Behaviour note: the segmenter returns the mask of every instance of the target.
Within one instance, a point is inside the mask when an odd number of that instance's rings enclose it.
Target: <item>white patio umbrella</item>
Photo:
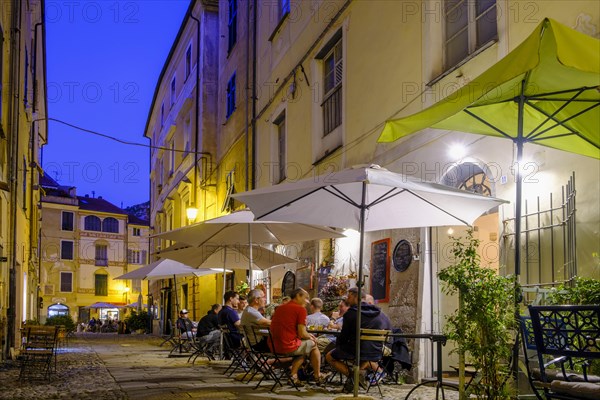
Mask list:
[[[255,220],[254,214],[249,210],[240,210],[227,215],[159,234],[152,237],[175,241],[179,244],[185,244],[197,247],[208,245],[226,246],[245,244],[279,244],[283,245],[310,240],[345,237],[341,233],[324,226],[320,222],[310,225],[301,220],[296,223],[290,223],[279,221]],[[249,266],[241,268],[250,270],[250,275],[253,268],[255,255],[254,254],[255,246],[251,246],[246,257]]]
[[[258,245],[238,245],[220,246],[206,245],[198,247],[181,247],[178,245],[172,246],[157,254],[159,256],[175,260],[206,270],[212,270],[214,274],[216,268],[222,268],[223,272],[223,290],[225,293],[226,278],[226,268],[233,269],[247,269],[251,268],[256,269],[263,270],[280,265],[294,263],[298,261],[270,250]]]
[[[364,233],[370,231],[415,227],[459,225],[469,225],[483,213],[507,201],[466,192],[439,184],[419,181],[413,178],[392,172],[375,165],[367,166],[363,165],[333,173],[303,180],[293,183],[286,183],[233,195],[233,197],[249,206],[258,219],[311,223],[318,223],[329,226],[354,229],[360,232],[360,238],[358,278],[358,300],[361,299],[363,282],[364,242]],[[355,362],[354,369],[354,396],[358,396],[358,381],[360,358],[361,300],[359,300],[357,314]]]
[[[150,280],[155,279],[168,279],[173,278],[177,311],[179,311],[179,306],[177,292],[177,284],[176,280],[177,276],[199,276],[216,273],[214,271],[198,270],[182,263],[171,259],[164,258],[145,266],[117,277],[113,279],[125,280],[134,279]]]

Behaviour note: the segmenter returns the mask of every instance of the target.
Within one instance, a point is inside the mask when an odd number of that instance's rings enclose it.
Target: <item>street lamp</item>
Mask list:
[[[186,214],[189,221],[195,221],[197,217],[198,211],[198,209],[194,207],[188,207],[186,210]]]

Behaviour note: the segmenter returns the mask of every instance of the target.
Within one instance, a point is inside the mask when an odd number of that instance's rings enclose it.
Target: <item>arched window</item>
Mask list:
[[[110,217],[106,218],[102,221],[102,231],[105,232],[114,233],[118,233],[119,231],[119,224],[117,219]]]
[[[60,316],[64,316],[69,314],[69,307],[63,304],[53,304],[48,307],[48,311],[47,316],[49,317]]]
[[[494,187],[493,183],[489,178],[486,170],[481,166],[472,162],[464,162],[449,169],[442,179],[441,183],[463,190],[487,196],[494,196]]]
[[[90,215],[91,216],[86,216],[84,220],[84,229],[90,231],[101,231],[101,222],[100,218],[96,216]]]

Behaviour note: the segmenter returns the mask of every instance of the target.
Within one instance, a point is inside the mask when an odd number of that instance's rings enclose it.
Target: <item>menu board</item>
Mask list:
[[[318,270],[318,285],[317,287],[318,291],[317,291],[320,296],[324,286],[328,283],[328,279],[330,275],[333,268],[333,265],[328,265],[324,266],[321,266]]]
[[[313,275],[312,273],[313,269],[311,265],[304,267],[296,269],[296,288],[302,288],[306,290],[311,290],[313,287]]]
[[[390,239],[388,238],[378,241],[372,242],[371,249],[371,294],[373,295],[374,299],[383,302],[389,302],[390,272]]]

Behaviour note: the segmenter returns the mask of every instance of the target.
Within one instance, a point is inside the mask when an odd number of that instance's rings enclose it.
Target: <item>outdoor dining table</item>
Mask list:
[[[442,348],[447,343],[447,338],[445,335],[437,333],[390,333],[387,337],[410,339],[423,339],[430,340],[431,342],[436,344],[437,366],[436,383],[436,399],[438,399],[441,392],[441,399],[445,399],[443,378],[442,372],[443,366],[442,358],[443,354]],[[341,331],[337,330],[327,330],[309,329],[307,333],[316,334],[324,334],[338,336],[340,335]],[[421,386],[433,382],[430,380],[424,380],[423,382],[417,385],[406,395],[405,400],[408,400],[412,393]]]
[[[336,336],[339,336],[341,332],[340,330],[332,330],[324,329],[320,330],[316,329],[307,329],[307,332],[311,334],[324,334]]]
[[[436,381],[436,399],[438,399],[441,391],[442,399],[445,399],[443,378],[442,371],[443,367],[442,356],[443,356],[442,347],[447,343],[447,338],[445,335],[437,333],[423,333],[419,334],[413,333],[393,333],[387,336],[398,338],[413,339],[426,339],[436,344],[437,366]],[[419,387],[432,382],[431,380],[422,380],[424,381],[412,388],[406,396],[404,400],[408,400],[411,394]]]

